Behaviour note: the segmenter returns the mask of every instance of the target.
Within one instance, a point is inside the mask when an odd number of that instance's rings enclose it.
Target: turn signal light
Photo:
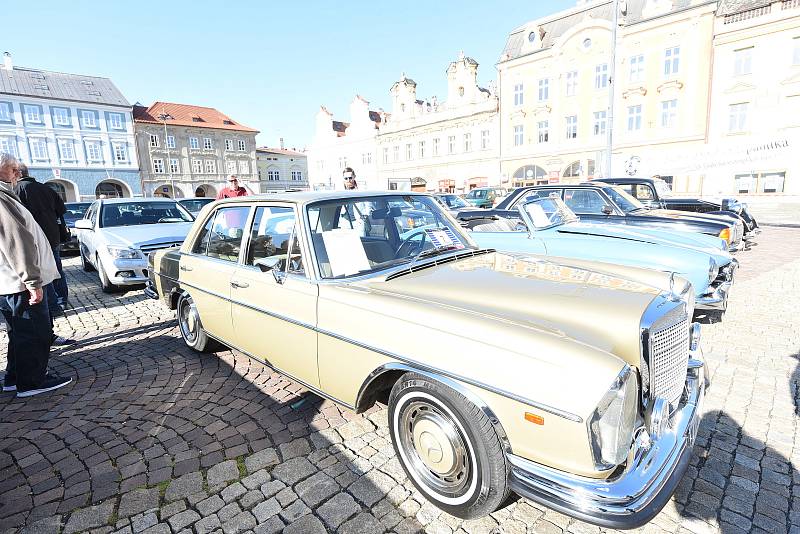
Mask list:
[[[731,233],[730,228],[725,228],[719,233],[719,237],[725,240],[726,242],[730,243],[731,237]]]
[[[532,423],[539,425],[543,425],[544,424],[544,420],[542,416],[538,415],[529,412],[525,412],[525,420]]]

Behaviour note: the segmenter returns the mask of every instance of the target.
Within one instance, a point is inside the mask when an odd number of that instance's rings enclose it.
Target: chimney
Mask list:
[[[280,149],[283,150],[284,148],[284,138],[282,137],[280,137],[279,142]]]
[[[4,69],[9,71],[13,70],[13,65],[10,53],[6,51],[3,54]]]

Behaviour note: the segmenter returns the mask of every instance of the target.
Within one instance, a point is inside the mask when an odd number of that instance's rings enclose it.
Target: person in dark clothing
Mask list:
[[[29,175],[27,166],[19,164],[20,177],[16,185],[16,192],[23,205],[27,208],[46,236],[51,248],[60,277],[45,287],[50,314],[52,318],[64,313],[63,307],[67,305],[68,289],[60,256],[60,234],[59,226],[62,217],[66,210],[64,203],[56,192],[48,186],[38,182]],[[74,341],[53,334],[53,345],[62,345],[69,344]]]

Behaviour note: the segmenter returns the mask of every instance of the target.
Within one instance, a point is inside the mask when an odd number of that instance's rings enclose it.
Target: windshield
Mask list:
[[[471,207],[464,199],[456,195],[444,195],[440,197],[444,202],[450,209],[467,208]]]
[[[175,223],[190,222],[195,219],[182,207],[175,202],[143,202],[112,203],[103,205],[100,220],[100,227],[111,227],[166,223]]]
[[[179,201],[181,205],[191,212],[198,212],[207,204],[215,200],[211,198],[194,198],[196,199],[191,199]]]
[[[307,213],[311,237],[321,275],[325,278],[340,278],[353,275],[360,275],[411,262],[421,257],[442,254],[451,250],[478,249],[457,223],[433,197],[419,195],[388,195],[349,198],[318,202],[308,206]]]
[[[65,220],[78,219],[83,218],[84,214],[91,204],[89,201],[85,203],[66,203],[65,205],[66,211],[63,216]]]
[[[617,186],[616,186],[602,188],[609,196],[616,205],[626,213],[641,209],[647,209],[641,202]]]
[[[556,197],[542,198],[530,198],[522,207],[530,219],[528,222],[536,229],[542,229],[577,221],[578,218],[561,199]]]

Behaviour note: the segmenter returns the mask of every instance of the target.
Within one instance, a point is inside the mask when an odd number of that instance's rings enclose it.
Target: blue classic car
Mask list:
[[[472,238],[482,247],[513,252],[524,252],[552,256],[599,261],[671,272],[681,275],[691,281],[695,291],[697,309],[724,311],[738,262],[727,252],[724,240],[701,234],[640,228],[634,229],[616,225],[582,223],[560,198],[533,198],[520,206],[521,221],[492,217],[469,220],[463,224],[472,231]]]

